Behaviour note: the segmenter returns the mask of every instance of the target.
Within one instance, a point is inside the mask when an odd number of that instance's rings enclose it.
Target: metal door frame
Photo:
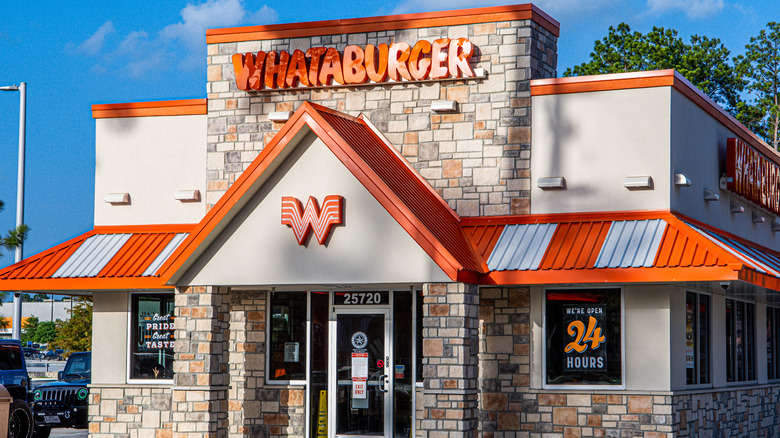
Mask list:
[[[392,437],[394,424],[392,415],[393,411],[393,401],[394,376],[391,367],[394,362],[393,342],[392,303],[392,294],[390,294],[389,304],[373,306],[336,306],[331,304],[331,308],[329,324],[328,369],[328,438],[376,438],[375,436],[351,435],[336,435],[336,408],[337,378],[336,359],[337,325],[337,316],[346,314],[367,315],[384,315],[385,319],[384,335],[385,347],[385,370],[388,376],[388,389],[385,393],[384,402],[384,437],[388,438]]]

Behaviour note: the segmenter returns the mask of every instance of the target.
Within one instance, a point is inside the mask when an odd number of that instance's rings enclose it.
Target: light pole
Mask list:
[[[24,184],[26,121],[26,82],[20,82],[19,86],[13,85],[0,87],[1,91],[20,91],[19,139],[17,193],[16,222],[17,228],[24,223]],[[22,306],[21,295],[18,291],[14,293],[14,311],[12,325],[12,339],[21,340],[21,324]],[[21,241],[15,251],[15,262],[21,261],[23,257],[23,249]]]

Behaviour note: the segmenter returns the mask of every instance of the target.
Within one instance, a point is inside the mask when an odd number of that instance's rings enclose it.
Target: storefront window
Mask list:
[[[710,296],[691,292],[686,293],[686,383],[690,385],[710,383],[710,365],[709,350],[710,328]]]
[[[421,290],[416,292],[416,360],[417,364],[416,369],[416,382],[423,382],[423,304],[423,294]]]
[[[550,385],[622,385],[621,295],[620,289],[594,289],[568,290],[548,290],[546,297],[546,383]]]
[[[137,294],[132,296],[131,327],[130,378],[144,380],[173,380],[174,340],[174,294]]]
[[[754,304],[735,300],[726,299],[726,325],[727,381],[732,382],[755,380],[755,308]]]
[[[271,299],[269,358],[268,380],[275,381],[306,380],[306,351],[307,292],[271,292]]]
[[[310,352],[311,356],[310,399],[310,437],[327,436],[327,412],[328,364],[329,314],[329,304],[330,296],[328,292],[314,292],[310,293],[311,301],[311,343]]]
[[[767,307],[766,329],[767,341],[767,353],[768,375],[768,379],[773,380],[780,379],[780,357],[777,356],[780,354],[780,326],[777,324],[780,323],[780,308],[774,307]]]

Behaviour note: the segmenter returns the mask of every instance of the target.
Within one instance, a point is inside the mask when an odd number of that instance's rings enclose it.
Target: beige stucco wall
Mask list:
[[[112,364],[108,366],[93,366],[92,383],[97,385],[104,384],[121,384],[126,383],[128,347],[128,332],[129,302],[128,293],[124,291],[108,291],[93,294],[93,313],[92,360],[94,364]]]
[[[669,207],[670,86],[653,88],[534,96],[532,102],[531,214],[601,211],[662,209]],[[651,190],[629,190],[624,187],[624,178],[630,176],[651,176],[655,187]],[[565,177],[566,189],[543,190],[538,188],[537,182],[540,177]]]
[[[740,197],[725,190],[719,190],[719,180],[725,171],[727,139],[737,137],[735,133],[724,126],[701,108],[674,89],[672,95],[672,123],[671,127],[672,151],[671,173],[684,173],[692,182],[691,187],[672,187],[671,198],[671,208],[693,218],[780,251],[780,233],[771,231],[771,221],[775,215],[746,201]],[[705,188],[721,195],[719,201],[706,202],[703,195]],[[730,213],[730,201],[735,201],[744,207],[745,212],[740,214]],[[765,217],[766,223],[753,223],[752,212]]]
[[[371,194],[315,135],[310,134],[297,143],[294,139],[286,148],[295,148],[239,213],[177,284],[182,285],[220,285],[243,286],[303,284],[349,284],[416,283],[450,281],[443,272]],[[286,195],[298,198],[304,206],[311,195],[321,204],[327,195],[343,195],[343,225],[333,227],[328,245],[320,245],[312,233],[306,246],[299,245],[291,228],[281,224],[281,198]]]
[[[671,351],[669,342],[670,336],[670,320],[671,316],[670,301],[672,294],[676,292],[672,287],[664,285],[623,285],[623,291],[624,377],[625,389],[631,391],[666,391],[670,389],[670,369]],[[531,291],[531,327],[532,347],[531,388],[539,389],[543,387],[545,372],[542,365],[545,352],[544,299],[544,287],[533,287]],[[576,390],[577,386],[571,386],[571,390]]]
[[[174,199],[174,193],[181,190],[200,190],[201,198],[205,198],[206,146],[206,115],[177,116],[106,118],[96,119],[95,220],[95,225],[161,224],[196,223],[205,215],[205,202],[182,202]],[[130,205],[112,205],[105,202],[105,196],[110,193],[130,193]]]

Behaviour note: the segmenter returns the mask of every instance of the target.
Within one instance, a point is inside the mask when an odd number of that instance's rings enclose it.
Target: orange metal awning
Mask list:
[[[62,291],[120,289],[171,289],[172,287],[163,284],[157,272],[162,265],[188,235],[195,225],[143,225],[139,226],[100,226],[82,235],[0,270],[0,291]]]
[[[480,276],[482,284],[536,284],[615,283],[742,280],[758,286],[780,290],[780,253],[766,248],[669,211],[650,211],[518,216],[499,218],[464,219],[464,230],[487,261],[489,273]]]

